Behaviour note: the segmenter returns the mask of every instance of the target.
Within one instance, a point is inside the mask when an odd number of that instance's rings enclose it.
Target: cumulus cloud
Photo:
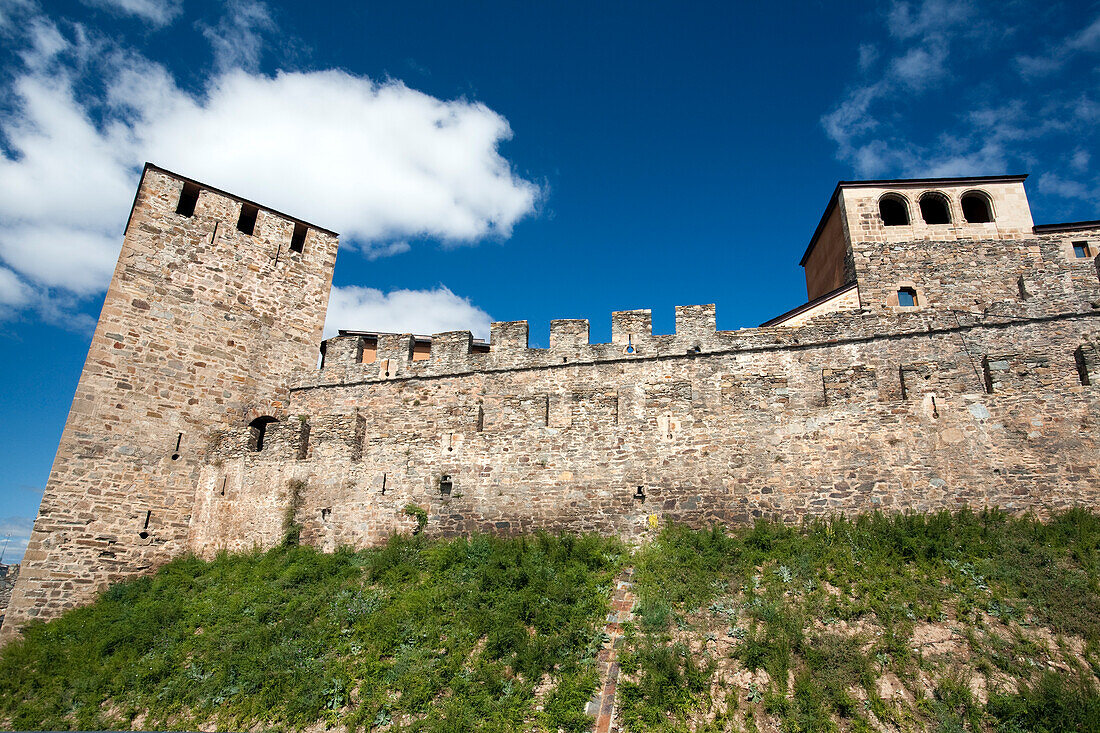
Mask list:
[[[395,80],[379,81],[338,70],[261,74],[238,67],[251,64],[252,51],[233,59],[234,66],[215,73],[200,93],[185,92],[166,68],[73,25],[60,27],[38,16],[26,25],[22,68],[6,88],[14,111],[0,119],[0,136],[6,143],[0,158],[0,260],[9,274],[0,282],[6,302],[34,302],[41,311],[60,308],[67,298],[92,296],[109,282],[140,167],[146,160],[341,232],[343,245],[373,258],[409,251],[409,242],[430,237],[453,245],[509,235],[517,222],[533,212],[540,190],[516,174],[497,148],[513,134],[506,120],[483,104],[465,99],[444,100],[416,91]],[[223,22],[263,29],[270,18],[252,2],[230,2],[234,17]]]
[[[182,0],[80,0],[86,5],[112,11],[118,14],[134,16],[154,26],[159,27],[167,25],[177,18],[182,11]]]
[[[335,335],[339,328],[402,333],[429,334],[460,330],[470,330],[477,338],[488,339],[491,317],[485,311],[441,285],[433,290],[398,290],[387,293],[371,288],[354,286],[333,288],[325,328],[325,338]]]

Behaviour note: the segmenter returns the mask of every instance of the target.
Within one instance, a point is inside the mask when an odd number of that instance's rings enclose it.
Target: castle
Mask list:
[[[459,331],[430,336],[350,331],[320,342],[338,244],[335,233],[147,164],[2,632],[9,639],[28,619],[53,617],[111,583],[181,555],[272,546],[282,540],[288,511],[301,526],[301,540],[325,549],[381,543],[391,533],[420,529],[404,508],[412,502],[427,511],[427,535],[569,529],[642,536],[666,520],[703,525],[841,512],[995,506],[1016,512],[1095,504],[1100,493],[1100,221],[1034,226],[1021,176],[839,182],[803,257],[809,302],[756,328],[717,332],[714,305],[677,307],[675,334],[653,334],[648,309],[613,313],[611,343],[589,344],[587,320],[553,321],[547,348],[529,348],[527,322],[493,323],[488,344]]]

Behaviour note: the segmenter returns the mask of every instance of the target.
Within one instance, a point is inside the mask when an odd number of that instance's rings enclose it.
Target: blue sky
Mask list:
[[[5,560],[19,557],[39,502],[114,262],[141,165],[145,159],[342,232],[329,327],[430,332],[466,327],[485,337],[489,320],[530,320],[532,345],[546,345],[550,318],[589,317],[593,341],[609,338],[611,310],[652,307],[656,332],[673,330],[673,305],[716,302],[720,329],[754,326],[806,299],[799,259],[837,179],[1029,173],[1028,192],[1037,223],[1100,218],[1100,180],[1095,167],[1100,116],[1100,4],[1092,2],[700,3],[296,3],[178,0],[0,0],[0,432],[0,538],[13,534]]]

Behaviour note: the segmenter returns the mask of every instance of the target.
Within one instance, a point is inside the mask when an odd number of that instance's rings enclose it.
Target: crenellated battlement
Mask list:
[[[430,377],[486,371],[560,367],[572,364],[614,363],[631,360],[687,358],[709,354],[808,348],[811,344],[861,343],[874,338],[902,337],[919,333],[952,333],[976,323],[990,324],[1096,314],[1100,300],[1100,254],[1074,258],[1070,240],[1082,237],[1080,228],[1068,234],[1053,232],[1025,242],[1027,256],[999,280],[986,276],[970,300],[938,302],[938,291],[923,281],[917,284],[901,270],[896,289],[912,287],[916,302],[911,306],[900,306],[894,293],[881,294],[881,303],[867,303],[874,289],[863,295],[855,284],[759,327],[725,331],[717,330],[715,304],[676,306],[674,334],[653,334],[651,309],[612,312],[609,343],[590,343],[587,319],[551,320],[548,348],[530,348],[527,321],[492,323],[489,344],[476,343],[469,332],[452,332],[419,339],[427,347],[414,355],[412,334],[379,334],[376,359],[365,363],[360,335],[343,335],[327,340],[322,370],[298,373],[292,382],[292,389],[359,381]],[[1100,227],[1087,232],[1100,240]]]

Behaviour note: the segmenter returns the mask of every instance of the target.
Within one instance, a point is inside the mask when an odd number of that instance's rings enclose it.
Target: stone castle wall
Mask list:
[[[838,204],[846,239],[814,266],[856,285],[839,301],[771,327],[717,332],[714,305],[677,307],[675,334],[653,334],[649,310],[615,312],[610,344],[590,344],[587,320],[553,321],[547,349],[529,349],[527,322],[493,323],[488,351],[473,344],[469,332],[434,334],[429,359],[415,358],[411,335],[381,334],[367,364],[362,336],[351,334],[326,341],[321,369],[315,365],[336,250],[336,235],[311,227],[303,254],[287,251],[294,220],[262,209],[254,237],[234,231],[241,200],[204,188],[193,218],[174,213],[184,179],[151,167],[146,173],[28,551],[4,636],[30,617],[46,618],[89,597],[98,587],[180,555],[273,546],[283,538],[288,508],[303,527],[303,540],[327,549],[375,544],[417,525],[403,510],[411,503],[427,509],[429,535],[540,529],[613,532],[640,538],[669,518],[699,526],[773,516],[788,520],[834,512],[997,506],[1016,512],[1096,504],[1100,490],[1100,280],[1096,256],[1100,227],[1034,232],[1018,180],[992,192],[1002,224],[880,231],[866,213],[874,196],[845,189]],[[917,292],[915,307],[898,306],[898,287]],[[1093,257],[1074,258],[1072,241],[1088,240]]]
[[[289,251],[295,221],[269,210],[259,209],[252,236],[236,230],[243,200],[203,187],[190,217],[175,213],[185,179],[147,165],[138,192],[121,251],[62,436],[3,629],[4,638],[28,619],[50,616],[88,599],[98,588],[187,551],[195,488],[205,456],[222,432],[253,415],[285,409],[289,397],[285,379],[293,370],[314,367],[337,249],[336,235],[311,226],[302,253]]]
[[[250,452],[244,430],[229,434],[200,478],[191,543],[198,552],[272,545],[280,540],[291,481],[298,484],[306,540],[324,547],[373,544],[415,524],[402,510],[409,501],[429,510],[428,533],[515,532],[535,529],[614,532],[636,537],[668,518],[697,525],[749,521],[764,514],[789,520],[827,512],[999,506],[1016,512],[1095,504],[1100,492],[1100,393],[1096,390],[1100,310],[1041,315],[1018,303],[996,315],[926,311],[901,314],[830,314],[803,327],[714,332],[712,309],[681,311],[676,336],[648,336],[648,314],[619,314],[614,323],[631,322],[633,353],[624,353],[623,338],[610,345],[587,345],[585,324],[555,322],[549,350],[526,349],[523,324],[497,324],[491,354],[462,353],[463,334],[442,338],[446,350],[421,363],[398,358],[403,342],[380,364],[333,363],[333,348],[324,368],[292,386],[291,419],[274,427],[264,451]]]

